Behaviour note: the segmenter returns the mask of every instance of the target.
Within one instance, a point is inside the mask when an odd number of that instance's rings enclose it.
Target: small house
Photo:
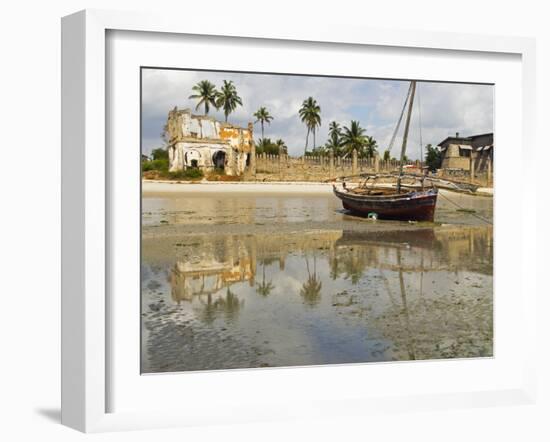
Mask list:
[[[454,137],[448,137],[438,144],[442,155],[442,160],[441,169],[452,170],[459,170],[470,171],[472,166],[475,172],[482,172],[491,171],[493,167],[493,156],[494,150],[493,133],[488,133],[464,137],[460,137],[458,132]]]

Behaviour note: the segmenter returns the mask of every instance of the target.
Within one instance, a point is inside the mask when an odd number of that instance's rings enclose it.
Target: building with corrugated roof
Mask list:
[[[493,158],[494,148],[493,133],[488,133],[464,137],[460,137],[458,132],[455,137],[448,137],[438,144],[442,155],[442,160],[441,169],[461,169],[469,172],[472,166],[475,172],[484,172],[493,169]]]

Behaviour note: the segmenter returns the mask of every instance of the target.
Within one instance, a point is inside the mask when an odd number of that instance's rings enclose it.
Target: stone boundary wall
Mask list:
[[[261,181],[324,181],[343,176],[354,175],[367,172],[380,172],[378,173],[397,171],[399,167],[399,160],[383,161],[377,156],[369,158],[358,158],[354,155],[348,158],[328,156],[308,156],[296,158],[285,155],[259,154],[255,156],[256,180]],[[406,164],[419,168],[419,161],[410,161]]]
[[[476,171],[472,174],[469,170],[459,169],[438,169],[436,176],[442,178],[447,179],[451,179],[468,182],[476,184],[487,187],[493,187],[493,176],[491,170]]]

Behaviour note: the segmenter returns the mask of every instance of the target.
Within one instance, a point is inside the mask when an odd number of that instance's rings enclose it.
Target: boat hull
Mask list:
[[[378,218],[382,219],[412,221],[425,221],[432,222],[434,218],[435,210],[437,199],[437,189],[431,189],[424,191],[416,191],[398,195],[382,196],[374,196],[354,194],[350,192],[340,191],[334,188],[334,193],[342,202],[345,209],[360,215],[367,216],[371,213],[376,213]]]

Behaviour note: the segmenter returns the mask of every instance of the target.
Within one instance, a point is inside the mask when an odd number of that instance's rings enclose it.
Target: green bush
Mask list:
[[[182,180],[189,179],[201,179],[204,175],[201,169],[186,169],[186,170],[169,172],[167,173],[167,177],[170,179],[184,179]]]
[[[443,157],[441,151],[434,147],[430,144],[426,145],[425,163],[429,170],[433,172],[440,168],[442,161]]]
[[[265,138],[257,141],[256,144],[256,154],[264,154],[262,153],[273,155],[278,155],[282,153],[286,154],[288,149],[284,141],[280,139],[273,141],[269,138]]]
[[[155,160],[143,161],[142,164],[142,171],[148,171],[155,170],[161,172],[167,172],[169,167],[169,163],[168,159],[153,159]]]
[[[155,148],[157,149],[153,149],[151,153],[151,158],[152,156],[153,160],[159,160],[163,159],[168,160],[168,150],[163,148]]]
[[[142,171],[144,172],[153,170],[153,166],[151,161],[142,161]]]

